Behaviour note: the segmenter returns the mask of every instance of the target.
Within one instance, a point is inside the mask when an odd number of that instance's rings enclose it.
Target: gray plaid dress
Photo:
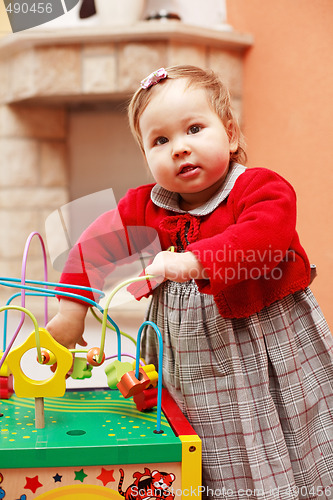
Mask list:
[[[169,391],[202,440],[203,448],[203,482],[205,490],[202,498],[275,500],[294,499],[333,499],[333,339],[322,313],[310,289],[292,294],[249,317],[238,319],[226,319],[219,314],[213,296],[200,293],[194,281],[183,283],[166,281],[155,290],[147,314],[147,319],[155,322],[162,331],[164,347],[163,370],[163,384]],[[155,332],[147,330],[142,352],[148,361],[157,363]],[[165,195],[156,186],[151,198],[161,206],[162,193],[164,207],[179,212],[174,199],[165,200]],[[233,179],[200,214],[205,215],[229,193],[234,181]]]

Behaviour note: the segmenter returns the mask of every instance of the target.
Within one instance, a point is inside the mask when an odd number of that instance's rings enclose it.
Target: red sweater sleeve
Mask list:
[[[287,253],[293,246],[293,240],[298,238],[295,230],[296,220],[296,197],[292,186],[284,179],[274,172],[264,169],[255,169],[248,170],[238,178],[227,200],[233,219],[227,229],[218,235],[203,239],[188,246],[188,250],[194,253],[207,272],[210,280],[199,280],[198,284],[201,292],[216,294],[230,286],[250,278],[257,279],[261,276],[267,276],[286,257]]]
[[[125,197],[120,200],[117,209],[105,213],[98,218],[86,229],[70,252],[60,279],[60,283],[70,285],[77,285],[102,289],[106,277],[114,270],[115,266],[124,265],[138,259],[142,252],[148,248],[153,254],[159,247],[157,232],[153,228],[144,226],[144,208],[150,195],[150,185],[130,190]],[[98,296],[86,291],[76,291],[69,286],[65,288],[58,288],[58,291],[63,290],[96,300]]]

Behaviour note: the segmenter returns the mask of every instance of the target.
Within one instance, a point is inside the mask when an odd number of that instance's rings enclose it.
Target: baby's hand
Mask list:
[[[45,327],[56,341],[69,349],[74,349],[76,345],[86,346],[87,344],[83,338],[85,318],[88,308],[83,304],[63,299],[60,302],[59,312],[53,317]]]
[[[152,263],[145,270],[145,274],[149,274],[158,277],[162,276],[164,279],[179,282],[185,282],[194,279],[206,279],[207,277],[205,274],[204,269],[200,263],[192,252],[176,253],[168,251],[162,251],[157,254]]]

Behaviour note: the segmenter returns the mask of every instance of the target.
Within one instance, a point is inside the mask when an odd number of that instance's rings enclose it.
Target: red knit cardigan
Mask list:
[[[107,212],[97,219],[83,234],[70,253],[60,282],[102,288],[105,278],[121,260],[125,262],[149,244],[156,247],[156,253],[159,249],[166,250],[173,244],[180,251],[190,251],[194,253],[205,269],[209,279],[196,281],[200,292],[213,295],[219,311],[223,317],[232,318],[248,317],[274,302],[309,285],[310,281],[310,264],[295,229],[296,221],[296,197],[292,186],[277,173],[261,168],[250,168],[238,177],[229,195],[217,208],[207,215],[199,216],[164,209],[152,202],[150,195],[154,184],[145,185],[131,190],[120,200],[117,211]],[[150,293],[146,282],[133,292],[139,298]],[[119,230],[119,214],[120,214],[124,228]],[[160,247],[156,243],[156,231],[159,238]]]

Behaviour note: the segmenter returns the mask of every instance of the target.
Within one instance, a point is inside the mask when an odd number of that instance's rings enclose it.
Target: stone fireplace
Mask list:
[[[136,90],[141,79],[155,69],[181,63],[210,67],[220,73],[231,90],[234,107],[241,119],[242,111],[242,64],[244,53],[252,45],[252,37],[246,34],[188,25],[172,21],[168,22],[148,21],[125,27],[93,26],[63,30],[24,32],[2,38],[0,45],[0,276],[20,277],[22,253],[27,236],[34,230],[44,235],[45,220],[50,213],[71,200],[112,186],[117,200],[130,187],[148,182],[146,171],[138,149],[128,130],[125,110],[127,99]],[[28,271],[30,278],[43,279],[39,245],[37,241],[31,248]],[[50,279],[57,280],[58,273],[51,270]],[[1,303],[6,292],[2,290]]]

